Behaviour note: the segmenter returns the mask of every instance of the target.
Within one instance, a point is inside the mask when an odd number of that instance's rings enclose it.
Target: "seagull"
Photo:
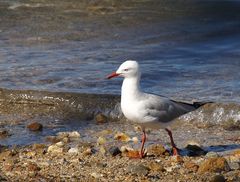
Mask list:
[[[196,103],[198,102],[192,104],[175,101],[163,96],[142,92],[140,88],[140,81],[141,73],[139,65],[137,61],[131,60],[127,60],[120,65],[117,71],[107,76],[108,79],[119,76],[124,77],[121,90],[121,109],[125,117],[129,120],[136,123],[141,126],[142,134],[142,139],[141,146],[138,158],[142,158],[145,156],[144,149],[144,145],[146,141],[146,135],[145,128],[156,129],[165,129],[169,135],[171,143],[173,155],[179,155],[178,150],[174,142],[171,130],[167,128],[173,122],[175,118],[192,111],[204,104]]]

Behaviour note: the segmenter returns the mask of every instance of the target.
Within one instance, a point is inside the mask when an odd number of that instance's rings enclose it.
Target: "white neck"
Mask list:
[[[124,78],[121,91],[121,95],[122,99],[132,99],[137,98],[135,97],[141,94],[139,83],[140,79],[140,75],[136,77]]]

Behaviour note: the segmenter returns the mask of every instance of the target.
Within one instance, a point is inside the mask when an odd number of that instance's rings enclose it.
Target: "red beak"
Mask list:
[[[115,72],[114,72],[107,76],[107,79],[111,79],[111,78],[119,76],[121,74],[119,74]]]

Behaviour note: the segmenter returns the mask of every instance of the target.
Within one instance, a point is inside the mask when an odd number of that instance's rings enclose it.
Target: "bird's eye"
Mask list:
[[[124,69],[124,71],[128,71],[130,69]]]

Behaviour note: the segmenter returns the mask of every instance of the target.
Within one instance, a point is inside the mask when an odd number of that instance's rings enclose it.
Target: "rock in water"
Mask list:
[[[43,125],[42,124],[37,122],[32,122],[34,123],[30,123],[27,127],[30,131],[41,131],[43,129]]]

